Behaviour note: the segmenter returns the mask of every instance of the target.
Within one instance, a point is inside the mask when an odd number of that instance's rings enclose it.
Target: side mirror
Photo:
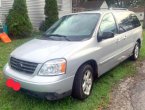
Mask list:
[[[98,36],[98,41],[100,41],[104,39],[113,38],[114,37],[114,33],[112,32],[105,32],[101,35],[103,36]]]

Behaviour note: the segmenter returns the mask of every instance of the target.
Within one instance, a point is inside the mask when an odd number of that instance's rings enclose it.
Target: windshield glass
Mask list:
[[[44,37],[52,38],[50,39],[52,40],[65,40],[76,41],[85,40],[90,38],[96,26],[100,16],[100,14],[91,14],[87,13],[89,14],[80,14],[68,15],[61,18],[52,26],[48,29],[44,35]]]

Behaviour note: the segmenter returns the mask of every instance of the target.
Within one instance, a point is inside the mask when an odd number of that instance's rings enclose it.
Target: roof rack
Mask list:
[[[126,8],[109,8],[109,10],[129,10]]]

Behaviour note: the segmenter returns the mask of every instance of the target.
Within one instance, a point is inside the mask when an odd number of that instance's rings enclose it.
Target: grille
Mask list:
[[[36,63],[29,62],[17,59],[13,57],[11,57],[10,60],[10,66],[14,69],[18,71],[24,72],[29,74],[33,74],[38,64]]]

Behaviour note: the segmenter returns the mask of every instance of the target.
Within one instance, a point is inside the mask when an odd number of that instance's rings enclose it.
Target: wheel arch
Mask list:
[[[86,61],[80,65],[77,71],[84,65],[87,64],[91,65],[93,69],[94,73],[93,72],[94,77],[96,77],[97,79],[98,75],[98,65],[96,61],[92,59]]]
[[[137,39],[137,41],[139,44],[139,48],[141,48],[141,39]]]

